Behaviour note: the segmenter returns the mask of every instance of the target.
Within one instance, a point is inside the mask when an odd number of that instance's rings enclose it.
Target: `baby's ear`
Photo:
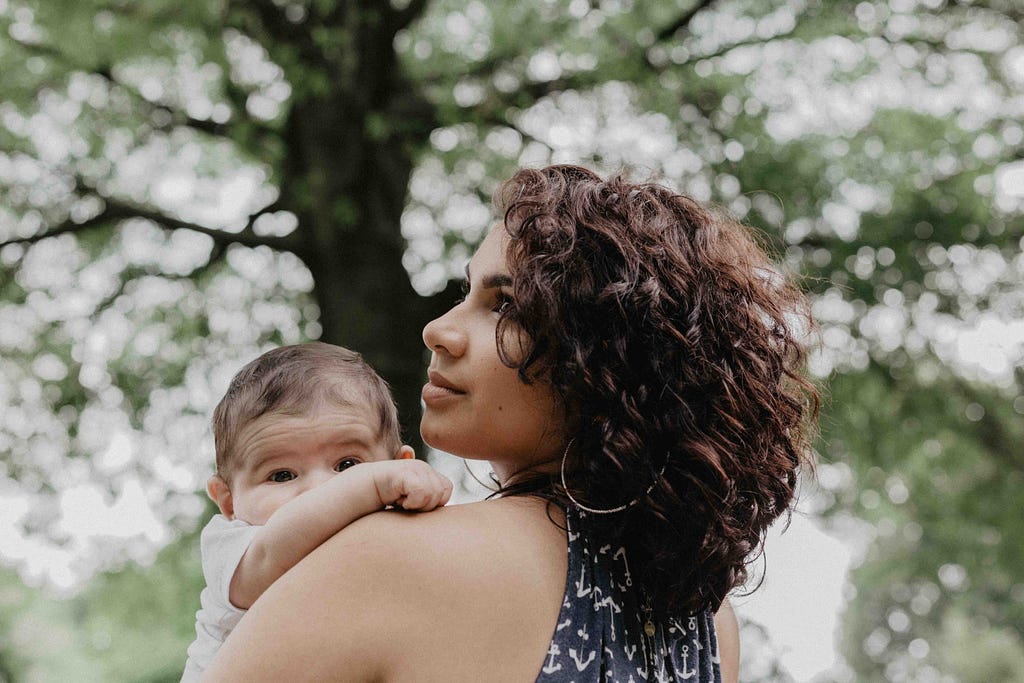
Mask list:
[[[233,503],[231,491],[226,481],[220,475],[214,474],[209,479],[207,483],[207,492],[209,496],[217,505],[223,515],[229,519],[233,519]]]
[[[395,457],[396,460],[415,459],[415,453],[413,449],[408,445],[402,445],[399,450]]]

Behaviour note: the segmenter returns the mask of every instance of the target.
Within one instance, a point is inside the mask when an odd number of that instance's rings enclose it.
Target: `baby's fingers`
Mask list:
[[[428,489],[429,495],[426,501],[419,509],[422,511],[429,511],[446,504],[450,498],[452,492],[453,486],[452,482],[446,477],[435,473],[433,478],[429,485]]]
[[[410,510],[428,511],[445,504],[449,500],[453,487],[452,482],[445,477],[435,472],[431,472],[425,477],[416,479],[407,483],[405,494],[400,503],[403,509]]]

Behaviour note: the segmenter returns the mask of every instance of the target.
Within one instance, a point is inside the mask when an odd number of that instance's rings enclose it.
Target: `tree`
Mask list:
[[[853,513],[903,534],[904,543],[880,541],[856,576],[867,588],[890,579],[889,567],[904,567],[908,588],[963,572],[986,587],[949,615],[981,609],[996,629],[1021,626],[1011,550],[992,553],[991,568],[970,562],[983,538],[1015,539],[1020,524],[996,511],[1010,509],[1022,470],[1017,453],[1022,378],[1012,372],[1020,341],[993,347],[981,362],[957,346],[957,338],[1007,333],[1020,313],[1022,106],[1021,12],[1011,0],[854,2],[718,0],[540,0],[536,2],[284,0],[204,3],[0,0],[3,103],[0,118],[0,373],[0,451],[7,475],[35,505],[21,522],[35,533],[66,536],[53,497],[83,482],[103,482],[113,500],[137,483],[178,531],[190,528],[201,507],[193,494],[211,457],[202,443],[206,414],[233,369],[266,345],[317,337],[361,350],[395,387],[407,436],[414,436],[423,353],[417,330],[451,300],[462,259],[492,219],[485,198],[516,164],[573,161],[650,171],[701,200],[715,200],[768,235],[786,268],[805,273],[823,329],[816,371],[838,374],[822,432],[823,481],[833,515]],[[898,598],[873,589],[850,611],[851,663],[866,676],[906,659],[896,627],[869,649],[862,626],[899,607]],[[938,505],[930,456],[938,439],[953,504]],[[944,514],[952,508],[985,530],[964,544]],[[942,608],[920,615],[935,628],[961,628]],[[934,649],[912,661],[946,669]],[[963,443],[977,464],[969,473],[956,454]]]

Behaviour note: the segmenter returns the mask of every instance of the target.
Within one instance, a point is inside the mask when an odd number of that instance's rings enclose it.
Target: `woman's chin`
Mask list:
[[[489,454],[486,449],[474,444],[466,443],[465,431],[446,425],[438,424],[429,419],[428,415],[425,413],[420,425],[420,435],[426,445],[435,450],[468,460],[489,460]]]
[[[458,432],[449,425],[444,424],[445,420],[435,419],[428,408],[421,419],[420,434],[424,443],[433,449],[451,454],[457,454],[455,450],[459,441],[452,436]]]

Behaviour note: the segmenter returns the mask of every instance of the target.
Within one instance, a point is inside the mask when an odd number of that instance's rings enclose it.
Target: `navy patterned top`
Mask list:
[[[722,683],[713,618],[709,610],[680,618],[669,618],[662,622],[649,620],[639,602],[623,547],[614,548],[610,545],[593,548],[583,530],[586,513],[570,506],[566,513],[568,544],[568,572],[565,593],[555,632],[543,666],[536,679],[537,683],[640,683],[644,681],[688,683]]]

